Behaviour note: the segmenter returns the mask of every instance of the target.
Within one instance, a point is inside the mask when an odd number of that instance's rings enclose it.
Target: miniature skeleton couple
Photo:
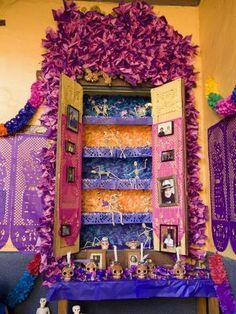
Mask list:
[[[46,305],[47,301],[46,298],[41,298],[40,301],[40,307],[37,309],[36,314],[50,314],[50,310],[49,309]],[[80,311],[81,309],[79,305],[74,305],[72,308],[73,313],[76,314],[83,314]]]

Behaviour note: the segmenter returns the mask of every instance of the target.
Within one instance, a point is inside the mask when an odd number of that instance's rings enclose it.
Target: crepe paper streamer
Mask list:
[[[221,309],[223,314],[235,314],[236,312],[236,300],[234,297],[227,275],[223,261],[222,257],[218,253],[208,257],[210,272],[211,276],[214,283],[216,293],[219,300]]]
[[[208,104],[215,112],[224,117],[226,117],[236,113],[236,86],[229,97],[224,98],[220,95],[218,90],[218,86],[216,82],[213,78],[209,78],[206,82],[205,87],[205,92],[208,103]]]
[[[22,130],[32,118],[36,111],[43,101],[42,93],[41,90],[42,82],[39,80],[32,84],[31,89],[31,96],[24,107],[21,109],[15,117],[8,121],[4,124],[0,124],[0,137],[12,135]]]
[[[25,270],[22,275],[18,281],[14,289],[11,290],[9,294],[8,294],[4,303],[11,308],[13,308],[17,305],[23,302],[27,299],[33,288],[36,282],[36,280],[39,274],[39,269],[41,261],[41,258],[39,254],[36,254],[30,262],[28,263],[26,272]]]

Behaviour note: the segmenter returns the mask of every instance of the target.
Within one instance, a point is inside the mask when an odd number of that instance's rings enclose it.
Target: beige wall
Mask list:
[[[200,30],[200,54],[202,61],[202,67],[203,83],[208,76],[213,76],[219,84],[220,91],[223,96],[227,96],[231,93],[236,81],[236,0],[202,0],[199,10]],[[220,119],[207,105],[205,98],[201,118],[201,122],[204,129],[203,140],[204,150],[206,153],[208,148],[207,135],[207,128],[219,121]],[[208,162],[207,157],[202,165],[206,176],[204,182],[206,186],[209,187],[209,175]],[[236,255],[232,251],[229,245],[223,255],[236,259]],[[210,236],[209,243],[209,249],[215,251],[212,239]],[[210,201],[209,188],[208,187],[207,200],[207,202],[210,206]],[[209,223],[209,230],[211,230],[210,221]]]

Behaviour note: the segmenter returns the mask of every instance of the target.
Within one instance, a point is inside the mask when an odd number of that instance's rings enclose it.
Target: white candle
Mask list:
[[[70,267],[71,263],[71,252],[68,252],[67,255],[67,263]]]
[[[176,247],[176,254],[177,262],[180,262],[180,247]]]
[[[117,250],[117,246],[115,245],[113,246],[114,250],[114,261],[117,262],[118,260]]]
[[[143,243],[141,243],[140,252],[141,250],[141,257],[140,261],[143,262]]]

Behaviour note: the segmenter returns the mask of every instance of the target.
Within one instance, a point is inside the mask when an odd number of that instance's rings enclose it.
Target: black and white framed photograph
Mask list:
[[[88,250],[88,255],[87,257],[91,260],[93,260],[96,265],[98,269],[105,269],[106,267],[106,251],[104,250]]]
[[[66,166],[66,179],[68,183],[71,183],[75,182],[75,167],[68,166],[67,168]]]
[[[66,142],[65,140],[65,151],[72,154],[75,154],[76,150],[76,144],[72,142],[67,140]]]
[[[169,150],[165,151],[162,151],[161,154],[161,162],[166,162],[175,160],[174,159],[174,150]]]
[[[161,207],[165,207],[176,206],[178,203],[178,198],[177,191],[176,180],[175,176],[170,176],[166,177],[158,178],[158,185],[157,183],[158,192],[159,206]]]
[[[62,224],[61,227],[61,236],[63,237],[70,236],[71,234],[71,225],[69,224]]]
[[[160,247],[162,252],[175,253],[176,253],[176,247],[178,243],[178,226],[176,225],[167,225],[161,224],[160,227]]]
[[[169,121],[167,122],[159,123],[158,126],[158,137],[162,137],[172,135],[174,132],[174,126],[173,121]]]
[[[71,105],[68,105],[67,108],[67,128],[71,130],[72,131],[77,133],[79,129],[79,110],[78,110]]]
[[[126,255],[126,263],[128,268],[130,268],[132,266],[137,266],[140,260],[141,256],[140,250],[136,250],[137,249],[133,250],[127,250]]]

